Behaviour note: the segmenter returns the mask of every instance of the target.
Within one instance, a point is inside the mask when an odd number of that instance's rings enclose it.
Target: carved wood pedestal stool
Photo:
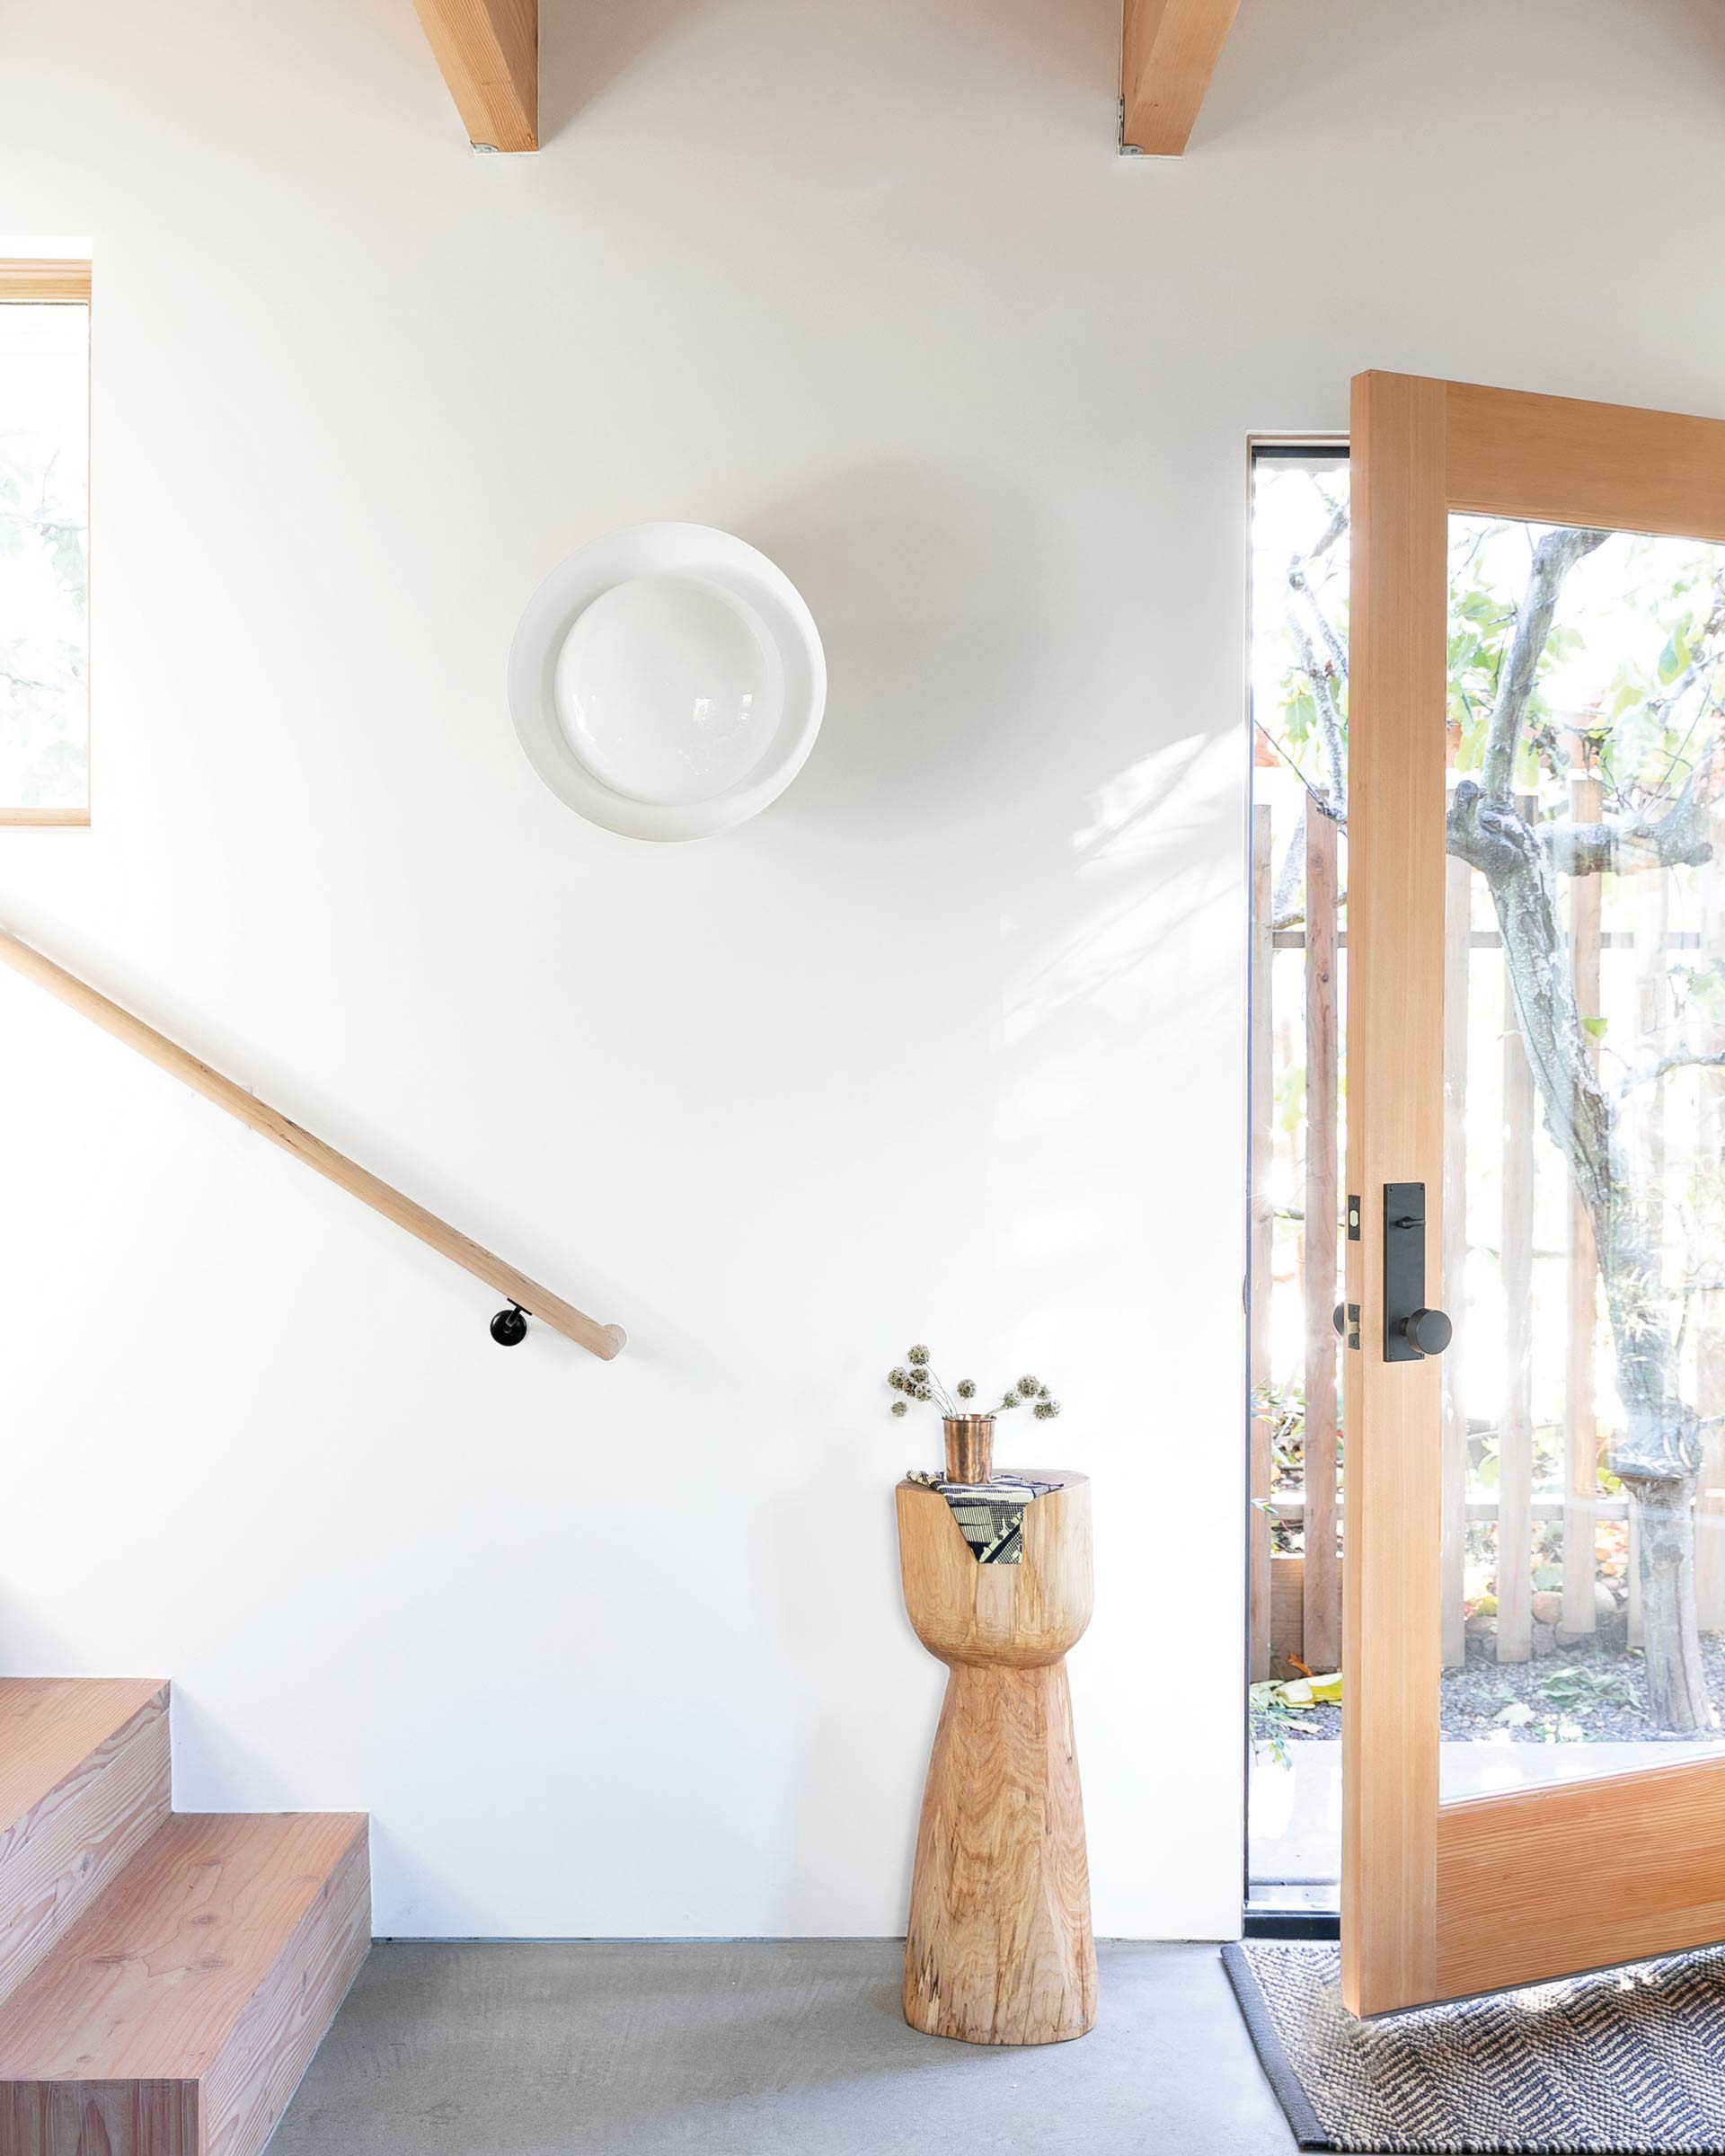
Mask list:
[[[1040,1490],[1022,1504],[1022,1528],[1012,1529],[1012,1498],[991,1498],[989,1484],[953,1493],[907,1478],[896,1489],[906,1608],[921,1642],[951,1670],[927,1779],[916,1853],[904,1980],[905,2019],[919,2030],[975,2043],[1031,2046],[1084,2036],[1095,2021],[1097,1981],[1082,1805],[1065,1655],[1086,1630],[1093,1607],[1089,1478],[1066,1471],[1037,1471],[998,1477],[993,1488],[1027,1483]],[[995,1543],[969,1541],[960,1517],[988,1519],[990,1505],[1000,1532]]]

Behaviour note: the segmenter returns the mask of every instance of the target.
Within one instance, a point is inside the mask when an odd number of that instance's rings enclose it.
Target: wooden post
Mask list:
[[[1531,1369],[1535,1097],[1534,1080],[1517,1012],[1506,959],[1503,975],[1503,1127],[1501,1277],[1505,1311],[1506,1386],[1499,1431],[1496,1656],[1499,1662],[1523,1662],[1531,1657],[1533,1424]],[[1527,796],[1518,801],[1523,817],[1533,822],[1537,805]]]
[[[1445,998],[1444,1269],[1441,1304],[1456,1324],[1458,1335],[1445,1356],[1443,1368],[1442,1658],[1445,1666],[1461,1666],[1465,1661],[1465,1584],[1467,1436],[1460,1382],[1462,1355],[1465,1348],[1466,1179],[1465,1122],[1472,871],[1467,863],[1451,855],[1446,862]]]
[[[1719,1284],[1725,1272],[1725,1070],[1698,1070],[1699,1095],[1696,1154],[1697,1247],[1707,1283],[1694,1303],[1696,1411],[1702,1418],[1703,1459],[1698,1488],[1695,1547],[1697,1615],[1703,1631],[1725,1631],[1725,1423],[1708,1419],[1725,1413],[1725,1290]],[[1716,803],[1712,818],[1712,853],[1701,869],[1700,953],[1703,962],[1725,951],[1725,809]],[[1708,1046],[1725,1050],[1725,1029],[1721,1029]]]
[[[1338,1437],[1337,1338],[1332,1319],[1338,1287],[1339,1185],[1338,1155],[1338,835],[1334,821],[1312,803],[1305,817],[1305,991],[1306,1088],[1304,1211],[1305,1365],[1303,1659],[1315,1671],[1329,1672],[1340,1666],[1341,1612],[1336,1514]]]
[[[1597,1568],[1596,1514],[1598,1447],[1594,1362],[1597,1320],[1597,1262],[1590,1218],[1579,1197],[1571,1191],[1569,1212],[1563,1525],[1561,1629],[1566,1639],[1592,1633],[1596,1630],[1595,1582]],[[1584,1020],[1600,1016],[1602,880],[1597,875],[1570,878],[1570,957],[1578,1008]],[[1574,775],[1570,781],[1570,816],[1576,822],[1596,822],[1604,813],[1604,787],[1598,779]],[[1587,1053],[1597,1070],[1599,1052],[1595,1041]]]
[[[1252,808],[1252,906],[1249,1047],[1251,1216],[1249,1270],[1249,1364],[1252,1399],[1250,1443],[1248,1547],[1248,1657],[1251,1682],[1261,1682],[1270,1675],[1270,1523],[1264,1507],[1269,1499],[1272,1473],[1271,1424],[1259,1405],[1272,1376],[1269,1313],[1273,1259],[1273,1216],[1269,1187],[1273,1142],[1273,879],[1270,807],[1257,803]]]

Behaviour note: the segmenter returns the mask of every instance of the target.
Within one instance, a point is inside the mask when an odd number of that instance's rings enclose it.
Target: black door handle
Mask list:
[[[1443,1311],[1420,1308],[1399,1321],[1395,1329],[1420,1357],[1439,1355],[1447,1348],[1453,1339],[1453,1323]]]
[[[1443,1352],[1452,1343],[1453,1325],[1445,1312],[1426,1305],[1426,1188],[1420,1183],[1391,1183],[1383,1188],[1384,1357],[1388,1362],[1417,1361]]]

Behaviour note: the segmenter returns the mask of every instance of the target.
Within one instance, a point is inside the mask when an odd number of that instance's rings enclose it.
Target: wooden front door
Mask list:
[[[1725,1768],[1694,1603],[1695,1545],[1714,1569],[1725,1403],[1725,423],[1380,373],[1354,382],[1349,941],[1343,1990],[1358,2014],[1529,1983],[1725,1938]],[[1495,1596],[1480,1596],[1473,1653],[1492,1652],[1484,1629],[1534,1592],[1587,1683],[1647,1693],[1672,1735],[1597,1772],[1561,1736],[1516,1788],[1444,1800],[1455,1759],[1439,1724],[1445,1533],[1455,1551],[1492,1448],[1536,1453],[1546,1494],[1539,1507],[1499,1515]],[[1604,1515],[1627,1518],[1634,1577],[1622,1616],[1592,1613]],[[1541,1425],[1517,1373],[1568,1356],[1566,1406]],[[1625,1627],[1621,1678],[1576,1641],[1607,1621]],[[1519,1132],[1485,1163],[1460,1156],[1482,1117]],[[1473,1449],[1472,1469],[1446,1475],[1446,1408]],[[1470,1042],[1480,1094],[1464,1116],[1457,1047]],[[1467,1231],[1445,1239],[1446,1184]]]

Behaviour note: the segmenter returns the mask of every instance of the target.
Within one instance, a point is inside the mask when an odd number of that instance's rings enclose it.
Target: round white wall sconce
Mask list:
[[[660,841],[693,839],[733,827],[766,808],[791,782],[811,750],[824,711],[827,670],[818,632],[801,594],[773,561],[740,539],[696,524],[663,523],[632,527],[609,535],[564,559],[543,583],[525,611],[510,653],[509,683],[511,716],[526,755],[550,790],[590,821],[627,836]]]

